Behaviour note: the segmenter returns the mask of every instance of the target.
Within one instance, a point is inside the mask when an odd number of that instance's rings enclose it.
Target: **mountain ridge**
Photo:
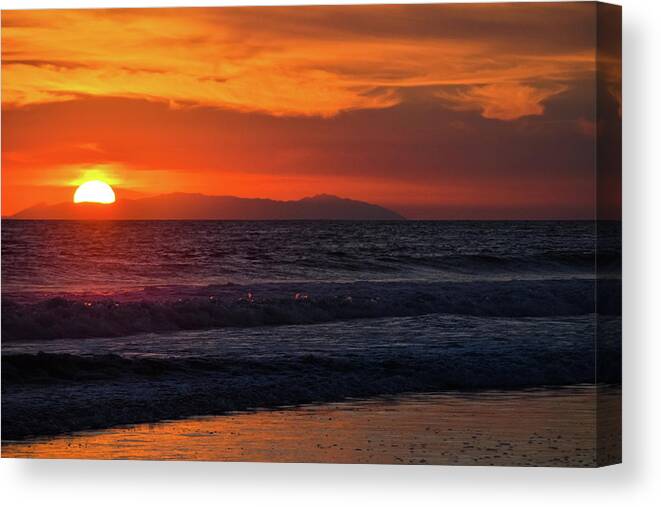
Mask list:
[[[92,203],[78,203],[68,202],[49,205],[41,203],[16,213],[8,218],[19,220],[212,220],[406,220],[399,213],[378,205],[328,194],[319,194],[295,200],[282,201],[265,198],[247,198],[232,196],[211,196],[206,194],[177,192],[134,199],[120,199],[111,205]]]

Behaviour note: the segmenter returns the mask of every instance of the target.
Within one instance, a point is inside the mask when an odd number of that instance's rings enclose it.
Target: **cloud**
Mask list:
[[[569,87],[574,80],[594,70],[593,7],[572,5],[555,8],[502,6],[384,6],[293,8],[76,10],[58,11],[3,11],[2,47],[12,49],[3,55],[3,108],[13,108],[75,99],[82,96],[138,98],[182,106],[202,106],[283,116],[332,117],[346,111],[390,108],[404,101],[410,90],[440,98],[449,109],[478,111],[486,118],[509,120],[543,113],[543,101]]]
[[[517,83],[497,83],[487,85],[470,87],[464,90],[452,92],[438,92],[437,96],[451,108],[460,111],[478,110],[485,119],[511,120],[533,115],[541,115],[545,112],[543,102],[551,97],[567,90],[567,85],[556,83],[543,86],[533,86]]]

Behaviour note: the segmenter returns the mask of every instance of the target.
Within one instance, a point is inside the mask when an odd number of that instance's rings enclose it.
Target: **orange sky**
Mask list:
[[[590,218],[594,210],[595,68],[596,7],[594,3],[399,6],[2,11],[2,214],[8,215],[39,202],[53,203],[70,200],[76,185],[89,178],[105,179],[115,187],[119,198],[178,191],[284,199],[327,193],[383,204],[414,218]],[[611,92],[603,99],[609,112],[619,106],[619,66],[605,57],[602,67]]]

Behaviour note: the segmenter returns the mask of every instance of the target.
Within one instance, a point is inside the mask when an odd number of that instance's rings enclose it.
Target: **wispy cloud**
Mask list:
[[[487,118],[507,120],[543,113],[543,101],[567,88],[578,77],[594,70],[595,63],[590,48],[590,5],[571,5],[554,9],[522,7],[479,9],[469,6],[398,6],[326,8],[206,9],[26,11],[3,11],[3,33],[3,107],[11,107],[70,100],[83,96],[111,96],[162,101],[176,107],[201,106],[263,112],[278,116],[311,116],[332,117],[343,111],[388,108],[405,100],[407,90],[437,98],[450,108],[475,110]],[[571,10],[573,24],[566,21],[567,9]],[[547,37],[554,31],[562,36]]]

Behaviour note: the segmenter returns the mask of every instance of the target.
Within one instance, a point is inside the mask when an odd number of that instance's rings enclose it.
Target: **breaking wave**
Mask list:
[[[435,282],[424,283],[402,282],[308,283],[265,284],[254,287],[233,285],[179,290],[185,296],[173,299],[171,293],[166,297],[156,292],[142,294],[146,299],[126,301],[110,298],[85,299],[78,297],[60,297],[34,302],[19,302],[9,298],[3,300],[2,333],[4,341],[102,337],[115,337],[147,332],[163,333],[172,331],[230,327],[247,327],[319,323],[350,319],[412,316],[433,313],[480,316],[525,317],[580,315],[593,313],[598,299],[600,314],[619,314],[621,303],[619,280],[604,280],[599,282],[599,297],[595,299],[595,281],[586,279],[563,280],[515,280],[507,282]]]
[[[619,317],[600,317],[599,351],[595,350],[595,315],[562,318],[500,319],[431,315],[418,317],[364,321],[363,325],[341,322],[311,326],[286,326],[271,333],[254,336],[252,330],[209,331],[195,336],[195,346],[205,342],[205,335],[214,339],[205,343],[207,353],[187,355],[171,349],[172,355],[149,356],[154,347],[148,340],[142,352],[125,354],[135,347],[128,345],[123,353],[103,353],[104,345],[96,342],[94,354],[84,354],[72,344],[71,353],[11,353],[2,356],[3,410],[3,438],[12,438],[204,414],[219,414],[229,411],[403,393],[459,389],[502,389],[620,382]],[[598,352],[598,370],[589,358],[594,356]],[[108,347],[115,347],[118,340],[108,340]],[[192,338],[185,335],[178,338],[183,343]],[[141,345],[140,336],[131,343]]]

